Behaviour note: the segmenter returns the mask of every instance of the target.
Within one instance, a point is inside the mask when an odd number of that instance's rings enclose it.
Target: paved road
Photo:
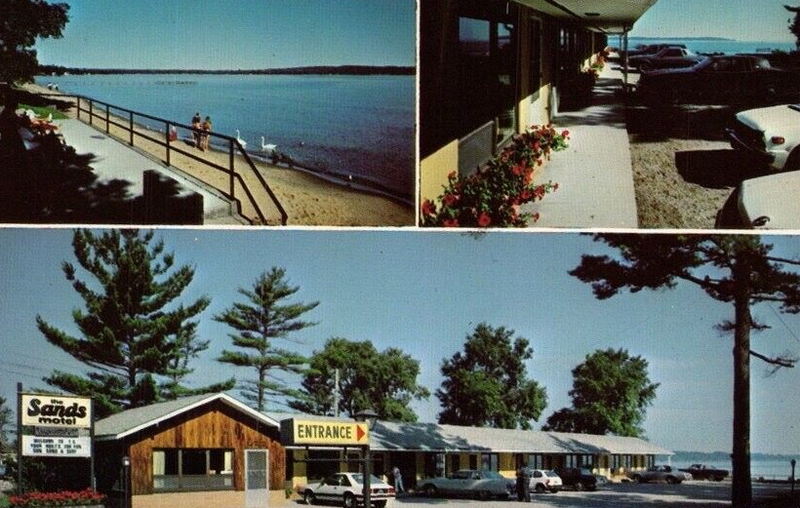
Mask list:
[[[430,508],[440,506],[479,506],[483,508],[508,508],[514,506],[534,508],[562,508],[566,507],[589,508],[616,508],[637,507],[656,508],[669,507],[710,508],[729,507],[730,482],[715,482],[693,481],[678,485],[625,483],[608,485],[594,492],[585,492],[563,491],[556,494],[534,494],[531,503],[496,500],[487,502],[467,499],[450,499],[414,497],[402,497],[395,500],[390,506],[397,508]],[[754,498],[764,498],[787,489],[788,485],[775,485],[753,484]],[[300,501],[295,506],[304,506]]]

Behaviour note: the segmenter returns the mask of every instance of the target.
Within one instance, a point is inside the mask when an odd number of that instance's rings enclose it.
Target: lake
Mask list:
[[[376,182],[400,197],[412,197],[414,187],[415,76],[273,75],[127,74],[123,75],[95,75],[41,76],[36,79],[38,85],[58,84],[60,91],[80,94],[118,106],[189,125],[194,112],[211,116],[214,132],[235,136],[238,128],[250,154],[261,152],[261,136],[302,165],[347,175],[351,174]],[[156,128],[163,129],[163,125],[152,124]]]
[[[748,41],[727,40],[713,39],[689,39],[687,40],[675,39],[639,38],[633,37],[629,37],[629,47],[633,49],[642,44],[649,44],[668,43],[683,44],[689,49],[698,53],[723,53],[727,54],[744,53],[767,52],[775,50],[785,51],[787,52],[796,49],[796,45],[792,42]],[[609,44],[617,46],[618,42],[615,37],[609,37]]]

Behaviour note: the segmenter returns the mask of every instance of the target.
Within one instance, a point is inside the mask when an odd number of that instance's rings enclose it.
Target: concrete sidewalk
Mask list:
[[[217,191],[201,183],[175,168],[154,160],[138,151],[79,120],[73,119],[56,121],[66,143],[74,148],[78,154],[92,154],[96,157],[90,164],[100,181],[107,181],[116,179],[128,182],[127,190],[130,198],[143,195],[143,174],[145,170],[152,169],[177,181],[180,187],[179,196],[194,192],[203,196],[204,224],[243,224],[233,215],[231,203]]]
[[[607,64],[595,87],[591,105],[560,112],[553,122],[558,131],[569,129],[571,138],[568,150],[552,154],[552,158],[536,176],[536,182],[543,183],[550,181],[559,185],[559,190],[548,195],[541,201],[527,206],[525,210],[540,214],[540,220],[529,225],[538,228],[638,228],[638,222],[630,150],[622,95],[622,73]]]

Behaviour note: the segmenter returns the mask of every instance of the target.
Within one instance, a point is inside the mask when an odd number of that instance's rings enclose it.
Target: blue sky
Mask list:
[[[37,45],[40,63],[80,67],[119,68],[168,68],[245,69],[323,65],[359,64],[368,65],[415,65],[415,0],[242,0],[230,1],[208,0],[145,0],[129,1],[68,0],[70,18],[62,39],[43,39]]]
[[[421,361],[420,383],[434,390],[441,384],[440,362],[462,349],[465,336],[480,322],[509,327],[530,340],[535,353],[527,363],[529,375],[548,388],[549,402],[540,423],[556,410],[569,404],[568,392],[572,383],[571,370],[595,349],[623,348],[650,361],[650,379],[662,383],[644,425],[648,438],[670,449],[723,450],[730,449],[732,384],[731,342],[712,328],[719,320],[732,317],[730,307],[710,300],[695,287],[683,285],[672,291],[646,292],[600,301],[593,298],[589,287],[566,273],[579,263],[581,254],[604,249],[585,235],[559,233],[526,234],[496,233],[476,239],[455,233],[408,232],[238,231],[161,230],[158,234],[176,255],[176,263],[195,265],[196,278],[184,294],[184,301],[204,294],[212,297],[212,304],[200,317],[199,335],[213,344],[194,364],[196,372],[191,381],[195,386],[235,375],[241,379],[252,375],[245,369],[234,369],[213,360],[224,347],[230,347],[226,327],[210,318],[238,299],[236,288],[249,285],[260,272],[274,266],[285,267],[290,282],[301,287],[296,301],[321,301],[308,317],[320,324],[297,333],[300,344],[289,345],[308,355],[333,336],[372,341],[379,350],[397,346]],[[16,381],[30,388],[44,386],[40,379],[55,368],[66,369],[81,367],[59,349],[48,344],[35,327],[36,313],[62,329],[74,330],[70,312],[82,304],[60,271],[61,261],[74,260],[69,229],[1,229],[0,234],[0,325],[0,394],[13,402]],[[764,378],[765,366],[753,361],[753,451],[800,454],[800,405],[795,404],[799,372],[790,368]],[[774,326],[752,340],[766,355],[800,350],[800,317],[776,315],[772,307],[755,308],[754,314]],[[776,238],[781,256],[800,256],[800,237]],[[422,421],[435,421],[439,399],[412,404]]]
[[[784,9],[783,4],[798,5],[800,2],[787,0],[660,0],[636,22],[630,35],[642,37],[721,37],[746,41],[791,42],[795,40],[788,29],[788,19],[794,15]]]

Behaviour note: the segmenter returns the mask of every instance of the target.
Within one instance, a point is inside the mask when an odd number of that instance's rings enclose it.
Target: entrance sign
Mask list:
[[[45,426],[65,428],[90,428],[92,420],[91,409],[91,398],[66,397],[54,395],[32,394],[21,394],[21,408],[22,426]]]
[[[286,446],[303,444],[314,445],[353,445],[366,446],[369,442],[368,424],[360,422],[327,420],[307,420],[290,418],[281,422],[282,443]]]

